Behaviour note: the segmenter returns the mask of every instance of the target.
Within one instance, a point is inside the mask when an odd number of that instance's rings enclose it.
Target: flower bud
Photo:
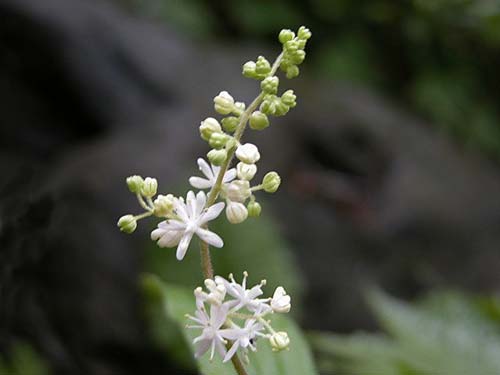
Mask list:
[[[130,215],[125,215],[121,217],[118,221],[117,225],[122,232],[130,234],[131,233],[135,231],[137,227],[137,222],[134,216],[129,214]]]
[[[212,148],[216,149],[220,149],[224,147],[229,139],[229,137],[227,134],[220,132],[222,133],[212,133],[211,138],[210,136],[209,144]]]
[[[270,73],[271,71],[271,66],[269,62],[265,57],[261,56],[259,56],[256,63],[256,70],[255,70],[258,75],[266,75]]]
[[[287,41],[284,45],[284,48],[287,54],[293,54],[299,49],[298,46],[298,41],[294,40],[289,40],[291,41]]]
[[[156,179],[154,178],[147,177],[144,181],[144,183],[141,190],[141,194],[146,197],[150,198],[157,194],[157,190],[158,184]]]
[[[243,102],[236,102],[235,101],[234,106],[232,113],[236,115],[236,116],[240,116],[244,111],[246,107],[245,103]]]
[[[254,164],[248,164],[241,162],[237,164],[237,175],[239,179],[244,180],[250,181],[255,175],[257,171],[257,166]]]
[[[254,201],[251,201],[247,206],[248,213],[249,217],[256,217],[260,216],[262,210],[261,206],[258,202]]]
[[[239,123],[239,119],[238,117],[230,116],[221,120],[222,125],[225,131],[229,132],[231,133],[235,131]]]
[[[144,183],[143,177],[136,175],[127,178],[126,181],[127,185],[129,189],[132,193],[139,193]]]
[[[250,197],[251,193],[250,186],[249,182],[245,180],[236,180],[227,185],[226,191],[226,195],[228,199],[234,202],[243,202]]]
[[[280,287],[277,287],[273,295],[273,297],[271,301],[271,308],[272,308],[274,312],[281,313],[287,313],[290,311],[291,307],[291,297],[288,295],[283,287],[279,286]]]
[[[303,50],[298,49],[295,53],[294,53],[290,55],[290,59],[292,63],[297,64],[297,65],[302,63],[304,61],[306,54],[307,53]]]
[[[280,31],[279,36],[279,42],[283,44],[295,38],[295,33],[292,31],[288,29],[284,29]]]
[[[256,63],[252,61],[248,61],[243,65],[242,72],[243,76],[247,77],[248,78],[256,78]]]
[[[298,31],[298,35],[297,35],[299,39],[307,40],[311,38],[312,34],[310,30],[304,26],[301,26]]]
[[[220,283],[216,283],[214,280],[210,279],[206,279],[204,283],[206,288],[211,292],[207,294],[207,298],[206,298],[208,302],[217,305],[221,305],[224,300],[226,293],[226,289],[224,285]]]
[[[254,144],[248,143],[239,146],[236,151],[236,157],[241,161],[247,164],[255,164],[260,158],[260,154],[257,147]]]
[[[218,94],[219,95],[214,98],[214,105],[215,111],[221,114],[225,115],[229,114],[233,111],[234,107],[234,100],[232,96],[227,92],[223,91]]]
[[[202,121],[200,126],[199,128],[201,137],[206,141],[209,141],[212,134],[214,133],[218,133],[222,131],[221,127],[219,123],[215,118],[209,117]]]
[[[275,101],[276,96],[274,95],[268,95],[261,104],[259,110],[263,113],[267,115],[274,115],[274,114],[276,110],[276,99]]]
[[[274,172],[269,172],[265,175],[263,179],[262,184],[264,190],[269,193],[272,193],[276,192],[279,187],[281,182],[281,178],[280,177],[277,173],[273,171]]]
[[[271,77],[268,77],[261,81],[261,90],[266,93],[269,94],[276,94],[278,90],[279,82],[279,78],[275,76]]]
[[[274,115],[277,116],[283,116],[287,114],[289,110],[289,107],[285,104],[283,103],[281,99],[278,99],[276,102],[275,110]]]
[[[157,216],[166,216],[172,212],[174,205],[174,197],[171,193],[166,196],[162,195],[158,195],[154,202],[154,214]]]
[[[273,351],[281,351],[287,349],[290,343],[290,340],[288,336],[287,332],[281,331],[280,332],[276,332],[270,336],[269,340]]]
[[[249,127],[255,130],[262,130],[268,127],[269,125],[269,120],[266,114],[265,114],[260,111],[254,111],[251,115],[249,119]]]
[[[220,150],[212,150],[207,153],[207,157],[208,159],[211,163],[212,164],[216,166],[220,166],[223,164],[227,157],[227,152],[224,148]]]
[[[287,68],[286,75],[287,78],[290,79],[294,78],[298,76],[300,72],[299,68],[295,65],[291,65],[291,66]]]
[[[281,101],[288,106],[288,107],[293,108],[296,106],[296,95],[295,95],[293,90],[288,90],[284,92],[281,97]]]
[[[248,212],[246,208],[242,203],[229,201],[226,208],[226,215],[229,222],[233,224],[238,224],[246,220],[248,216]]]

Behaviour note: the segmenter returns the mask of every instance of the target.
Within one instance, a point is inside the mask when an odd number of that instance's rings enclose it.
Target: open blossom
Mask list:
[[[196,311],[194,316],[188,316],[189,319],[196,323],[196,325],[189,325],[188,328],[197,328],[202,329],[201,335],[195,338],[193,342],[196,346],[195,358],[199,358],[210,349],[210,360],[212,360],[216,350],[223,359],[226,355],[226,350],[225,346],[226,342],[222,334],[222,330],[221,328],[225,322],[227,317],[227,307],[220,305],[211,305],[210,310],[210,316],[206,311],[202,304]]]
[[[219,276],[215,278],[216,283],[224,285],[227,293],[235,299],[225,303],[234,311],[236,311],[244,307],[253,312],[266,312],[270,310],[267,300],[257,298],[263,294],[262,287],[265,283],[264,279],[260,284],[256,285],[249,289],[246,288],[246,284],[248,273],[245,272],[242,283],[238,284],[235,280],[232,274],[229,277],[231,281],[229,281]]]
[[[194,187],[198,189],[205,189],[212,188],[216,181],[218,175],[220,171],[220,167],[213,165],[210,166],[204,159],[200,158],[197,161],[200,170],[206,178],[203,178],[195,176],[189,178],[189,183]],[[236,175],[236,169],[232,168],[227,171],[224,175],[222,182],[224,183],[228,183],[235,179]]]
[[[257,350],[256,349],[254,342],[257,336],[265,337],[265,333],[262,333],[264,326],[259,322],[254,319],[248,319],[245,323],[243,328],[236,326],[233,328],[222,330],[221,333],[223,337],[232,341],[233,343],[231,347],[224,357],[223,362],[228,362],[240,347],[245,351],[249,348],[253,351]]]
[[[205,193],[201,191],[196,195],[191,191],[189,191],[185,202],[181,199],[175,199],[174,204],[174,212],[177,219],[168,219],[158,224],[158,228],[151,233],[151,239],[156,241],[160,247],[173,247],[177,245],[177,250],[176,254],[178,261],[184,258],[190,242],[194,234],[204,241],[211,245],[219,248],[223,246],[223,240],[216,234],[208,230],[203,228],[206,223],[218,217],[224,207],[224,202],[219,202],[205,210],[206,201],[206,197]]]

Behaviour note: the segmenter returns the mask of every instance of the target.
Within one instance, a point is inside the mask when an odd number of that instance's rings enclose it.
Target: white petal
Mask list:
[[[177,230],[183,230],[186,228],[186,224],[181,221],[173,219],[169,219],[158,224],[158,228],[162,229],[166,231]]]
[[[237,341],[236,341],[231,348],[227,353],[223,361],[224,363],[230,360],[236,352],[239,346],[239,342]]]
[[[200,341],[197,345],[197,349],[195,354],[195,358],[199,358],[204,354],[207,352],[211,345],[212,341],[207,339]]]
[[[196,206],[194,214],[195,216],[193,217],[198,217],[202,214],[201,213],[205,207],[206,201],[206,196],[204,192],[203,191],[199,191],[196,196]]]
[[[187,222],[189,219],[186,205],[183,201],[179,199],[175,199],[174,204],[175,211],[182,221]]]
[[[231,168],[233,169],[228,170],[225,174],[223,178],[223,182],[226,183],[230,182],[236,178],[237,172],[235,168]]]
[[[209,207],[205,213],[200,218],[200,225],[207,223],[209,221],[213,220],[218,217],[224,208],[225,204],[224,202],[219,202]]]
[[[242,335],[243,334],[243,330],[240,328],[236,328],[234,329],[224,329],[219,331],[221,335],[221,336],[232,341],[238,340]]]
[[[194,233],[189,232],[188,233],[184,233],[184,234],[180,240],[179,244],[177,248],[176,256],[178,260],[182,260],[184,257],[188,249],[190,241],[191,241],[193,234]]]
[[[197,161],[200,171],[210,180],[214,178],[214,176],[209,164],[203,159],[202,158],[198,158]]]
[[[177,245],[182,237],[183,233],[184,232],[178,231],[167,231],[157,242],[160,247],[173,247]]]
[[[215,233],[208,230],[202,228],[198,228],[196,232],[199,237],[204,241],[213,246],[219,248],[223,247],[223,240],[216,234]]]
[[[206,179],[199,177],[194,176],[189,178],[189,182],[192,187],[199,189],[204,189],[211,188],[212,186],[212,182]]]
[[[165,234],[166,230],[159,228],[157,228],[151,232],[151,239],[154,241],[158,240],[159,238]]]

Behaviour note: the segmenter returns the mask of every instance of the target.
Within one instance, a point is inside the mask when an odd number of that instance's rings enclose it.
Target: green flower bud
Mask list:
[[[293,108],[296,106],[296,95],[295,95],[293,90],[288,90],[284,92],[281,97],[281,101],[288,106],[288,107]]]
[[[298,44],[299,50],[303,50],[305,47],[307,43],[307,40],[303,39],[299,39],[298,42]]]
[[[250,127],[251,128],[255,130],[262,130],[268,127],[269,125],[269,120],[266,114],[265,114],[260,111],[254,111],[251,115],[249,119],[249,123]]]
[[[229,138],[230,137],[226,134],[221,132],[222,133],[212,133],[212,134],[209,141],[209,145],[213,148],[218,150],[219,149],[223,148],[226,144]]]
[[[298,67],[296,65],[292,65],[287,69],[286,73],[286,77],[289,79],[290,79],[294,78],[298,76],[300,72]]]
[[[118,221],[117,225],[121,231],[128,234],[132,233],[136,230],[137,226],[137,222],[134,216],[129,214],[130,215],[125,215],[121,217]]]
[[[287,114],[289,110],[289,107],[284,103],[283,103],[281,99],[278,99],[276,102],[274,116],[283,116]]]
[[[127,178],[126,181],[127,185],[129,189],[132,193],[139,193],[144,183],[143,177],[136,175]]]
[[[298,31],[298,35],[297,35],[299,39],[307,40],[311,38],[312,34],[310,30],[304,26],[301,26]]]
[[[162,195],[158,195],[154,202],[154,214],[161,217],[166,216],[172,212],[174,205],[174,197],[171,193],[166,196]]]
[[[262,209],[260,204],[259,203],[255,201],[251,201],[247,206],[248,214],[249,217],[259,217],[261,213]]]
[[[243,65],[242,72],[243,76],[247,77],[248,78],[257,78],[256,69],[256,63],[252,61],[248,61]]]
[[[234,107],[234,100],[232,96],[227,92],[225,91],[221,91],[219,95],[214,98],[214,107],[215,111],[223,115],[227,115],[229,114],[233,111]]]
[[[227,157],[227,152],[224,148],[220,150],[212,150],[207,153],[207,157],[210,162],[214,165],[216,166],[220,166],[223,164]]]
[[[146,197],[150,198],[157,194],[157,190],[158,184],[156,179],[154,178],[147,177],[144,181],[144,183],[141,190],[141,194]]]
[[[225,131],[229,132],[231,133],[235,131],[239,123],[239,119],[238,117],[230,116],[221,120],[222,125]]]
[[[294,40],[290,40],[284,44],[284,47],[286,54],[292,54],[296,52],[299,48],[299,46],[298,41]]]
[[[281,62],[280,65],[280,69],[284,72],[286,72],[288,68],[292,65],[287,57],[284,57]]]
[[[290,59],[292,63],[297,64],[297,65],[302,63],[304,61],[306,54],[304,50],[297,50],[295,53],[291,54]]]
[[[201,137],[206,141],[209,141],[213,132],[218,133],[222,131],[222,129],[219,123],[215,118],[209,117],[202,121],[200,126],[199,129]]]
[[[283,29],[279,34],[279,42],[283,44],[295,38],[295,33],[292,31],[288,29]]]
[[[279,78],[275,76],[271,77],[268,77],[264,79],[261,83],[261,87],[262,91],[268,94],[276,94],[278,90],[279,82]]]
[[[236,115],[236,116],[240,116],[244,111],[246,107],[245,103],[241,102],[236,102],[234,105],[234,107],[232,113]]]
[[[276,95],[266,95],[263,101],[260,106],[260,111],[267,115],[274,115],[276,110],[276,106],[277,106],[279,99]]]
[[[269,193],[273,193],[276,192],[279,187],[281,182],[281,178],[280,177],[276,172],[272,171],[273,172],[268,172],[264,177],[262,182],[263,190]]]
[[[269,62],[265,57],[261,56],[259,56],[256,63],[256,70],[255,70],[258,75],[265,75],[269,74],[271,70],[271,66]]]

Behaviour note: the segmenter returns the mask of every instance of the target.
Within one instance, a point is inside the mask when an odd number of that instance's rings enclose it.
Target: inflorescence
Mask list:
[[[286,78],[291,79],[299,75],[299,65],[304,61],[306,44],[311,35],[310,30],[302,26],[296,34],[290,30],[282,30],[279,34],[279,40],[282,45],[282,51],[272,65],[263,55],[244,64],[242,73],[246,77],[260,81],[261,93],[248,105],[237,101],[226,91],[221,92],[213,99],[215,111],[223,118],[207,117],[199,126],[200,137],[211,147],[205,158],[198,158],[197,163],[202,176],[189,177],[189,184],[199,192],[188,191],[185,199],[171,194],[157,195],[158,184],[155,178],[134,175],[127,178],[126,182],[130,191],[135,194],[144,212],[137,215],[128,214],[121,217],[117,224],[122,232],[131,233],[135,231],[139,220],[151,216],[164,219],[151,234],[151,238],[161,247],[177,247],[176,255],[178,260],[183,260],[191,241],[195,234],[203,243],[217,247],[223,247],[223,238],[208,229],[208,223],[218,217],[224,209],[228,221],[233,224],[240,224],[249,217],[258,217],[262,211],[261,204],[256,200],[255,193],[262,190],[268,193],[275,193],[281,184],[281,177],[274,171],[266,173],[259,184],[251,184],[257,173],[257,163],[261,157],[258,147],[251,143],[242,143],[242,137],[247,125],[254,130],[263,130],[270,125],[269,116],[282,116],[296,106],[296,96],[292,90],[286,90],[279,96],[279,79],[276,75],[278,68],[285,73]],[[240,347],[246,354],[247,348],[255,350],[255,340],[259,337],[268,338],[274,350],[281,350],[288,347],[289,339],[286,332],[275,332],[264,317],[273,312],[288,312],[290,308],[290,298],[280,286],[272,298],[260,299],[263,283],[246,290],[246,273],[242,283],[238,285],[230,275],[230,282],[218,276],[204,281],[209,294],[198,287],[195,291],[197,310],[194,317],[189,317],[204,331],[195,341],[198,345],[198,356],[210,349],[212,359],[216,349],[227,362]],[[238,163],[231,168],[234,157]],[[228,301],[223,300],[229,296],[234,298]],[[231,345],[227,352],[226,345]]]

